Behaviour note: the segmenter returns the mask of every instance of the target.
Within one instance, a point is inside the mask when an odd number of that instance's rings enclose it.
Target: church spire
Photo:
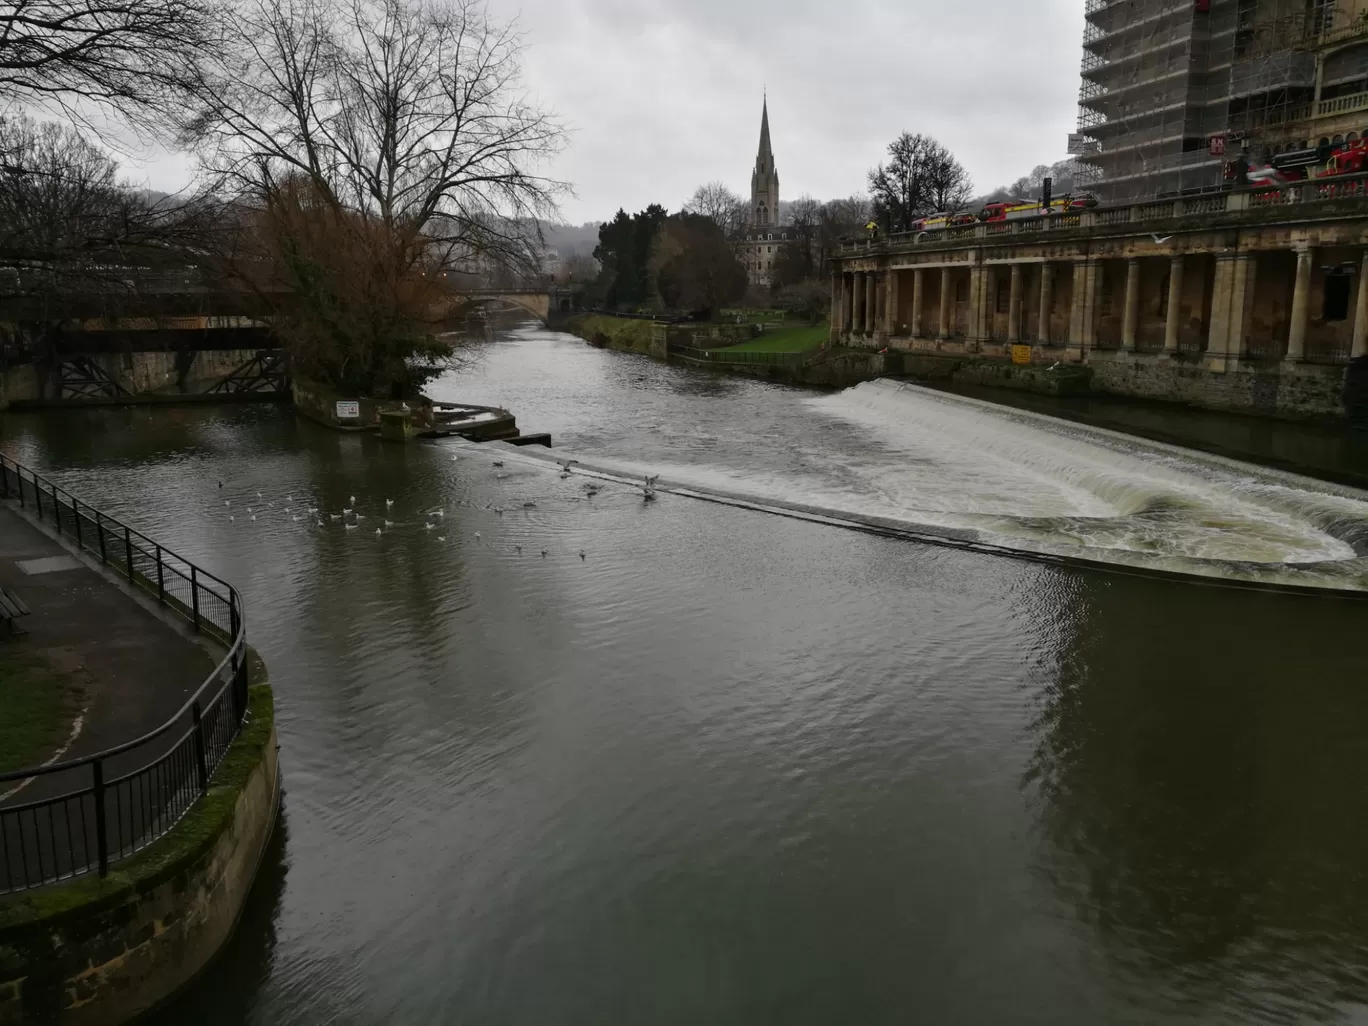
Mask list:
[[[771,146],[766,94],[763,101],[762,110],[762,122],[757,162],[763,169],[769,169],[773,167],[773,156]]]
[[[779,181],[772,151],[766,93],[762,107],[762,121],[759,148],[752,178],[750,223],[756,226],[777,224],[779,199]]]

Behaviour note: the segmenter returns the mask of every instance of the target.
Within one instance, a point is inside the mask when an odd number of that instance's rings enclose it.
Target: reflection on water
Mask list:
[[[1169,970],[1156,1007],[1180,1003],[1223,1007],[1232,1022],[1362,1021],[1368,989],[1365,949],[1365,881],[1345,868],[1368,860],[1368,831],[1358,821],[1345,768],[1363,763],[1362,732],[1341,713],[1359,702],[1362,681],[1361,610],[1333,603],[1311,604],[1318,629],[1312,638],[1287,623],[1288,606],[1263,596],[1233,595],[1216,604],[1203,594],[1132,581],[1125,591],[1091,578],[1077,595],[1072,640],[1051,682],[1038,695],[1034,754],[1025,780],[1048,844],[1042,871],[1096,930],[1110,960],[1133,979],[1155,979],[1156,968]]]
[[[1350,1022],[1368,996],[1358,779],[1368,773],[1360,605],[1246,594],[1061,569],[897,541],[663,495],[652,505],[621,485],[587,499],[578,480],[513,462],[497,478],[488,452],[437,444],[395,447],[298,423],[283,409],[193,409],[6,416],[0,445],[237,583],[275,686],[287,812],[238,934],[220,963],[159,1021],[212,1023],[795,1024],[936,1022],[1072,1024]],[[844,463],[855,482],[891,450],[867,425],[816,409],[808,393],[690,373],[529,330],[490,345],[475,368],[439,386],[450,395],[513,406],[526,430],[552,429],[560,446],[601,459],[692,467],[699,473],[801,475]],[[354,496],[367,528],[349,531],[328,517]]]

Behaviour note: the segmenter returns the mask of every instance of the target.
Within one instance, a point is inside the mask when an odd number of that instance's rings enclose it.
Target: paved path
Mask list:
[[[19,565],[30,560],[70,556],[69,550],[24,518],[7,502],[0,502],[0,584],[20,597],[32,612],[17,623],[27,633],[12,639],[0,637],[7,651],[37,654],[70,679],[78,693],[82,716],[81,730],[62,759],[75,758],[132,740],[160,725],[180,707],[210,673],[221,654],[211,654],[188,627],[172,626],[129,595],[127,591],[81,561],[71,568],[28,574]],[[69,788],[74,782],[55,778],[40,778],[1,802],[0,806],[31,801]],[[109,774],[135,768],[127,765],[110,767]],[[0,795],[10,791],[15,784],[0,784]],[[82,771],[81,784],[89,786],[89,771]],[[137,761],[146,762],[148,755],[143,752]]]

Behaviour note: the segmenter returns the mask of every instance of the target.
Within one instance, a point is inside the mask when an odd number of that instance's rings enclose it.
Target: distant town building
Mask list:
[[[783,242],[788,240],[792,230],[779,224],[780,183],[772,150],[766,97],[762,107],[762,120],[759,146],[752,176],[751,194],[747,223],[738,242],[738,254],[746,268],[750,284],[759,287],[769,287],[771,280],[771,269]]]

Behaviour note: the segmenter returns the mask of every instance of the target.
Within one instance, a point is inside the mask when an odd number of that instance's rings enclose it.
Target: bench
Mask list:
[[[10,635],[24,633],[16,625],[15,621],[20,616],[29,615],[30,611],[26,604],[14,593],[0,586],[0,618]]]

